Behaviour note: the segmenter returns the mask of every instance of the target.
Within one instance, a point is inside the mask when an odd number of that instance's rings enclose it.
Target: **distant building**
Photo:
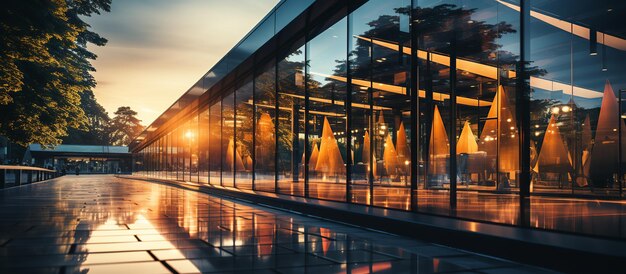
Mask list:
[[[23,162],[28,165],[49,168],[53,168],[61,172],[65,171],[72,174],[78,167],[81,174],[100,174],[123,173],[131,173],[132,156],[126,146],[106,146],[84,145],[59,145],[53,148],[46,148],[38,144],[31,144],[24,153]]]

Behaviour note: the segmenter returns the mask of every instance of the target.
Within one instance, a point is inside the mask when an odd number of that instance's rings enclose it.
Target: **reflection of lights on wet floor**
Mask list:
[[[180,273],[221,271],[226,272],[265,270],[284,272],[335,273],[353,269],[351,273],[386,273],[406,271],[410,264],[414,264],[441,271],[452,265],[454,270],[473,270],[445,260],[429,259],[445,249],[446,253],[463,254],[440,246],[430,255],[433,245],[395,237],[284,212],[241,203],[172,187],[125,179],[111,184],[112,177],[95,177],[61,178],[58,183],[40,184],[37,195],[51,194],[40,200],[28,196],[28,202],[42,208],[64,208],[55,217],[54,227],[42,234],[36,228],[21,235],[4,247],[11,256],[11,248],[22,249],[35,241],[37,252],[54,252],[53,256],[34,256],[42,259],[38,264],[54,269],[59,273],[60,266],[66,267],[65,272],[114,273],[168,273],[173,270]],[[36,211],[16,212],[11,199],[0,199],[0,229],[7,228],[6,224],[14,224],[26,215],[37,228],[49,225],[49,211]],[[0,273],[24,273],[37,272],[31,264],[32,256],[24,256],[25,260],[7,260],[0,255]],[[489,208],[514,213],[516,208],[502,207],[503,203],[494,200],[483,206],[477,205],[482,201],[460,194],[459,201],[477,212]],[[381,192],[391,205],[394,200],[403,201],[406,191],[389,187],[389,191],[374,190],[374,204],[382,203]],[[428,194],[421,191],[417,197],[432,204],[448,201],[449,196],[434,192]],[[62,204],[54,186],[70,187],[77,192],[65,191]],[[572,212],[550,205],[555,214],[568,215]],[[331,184],[334,188],[328,190],[329,196],[346,186]],[[415,246],[424,246],[424,256],[416,254]],[[98,200],[100,193],[113,197],[105,202]],[[359,200],[363,199],[368,189],[361,187]],[[5,271],[8,263],[15,271]],[[67,236],[68,231],[76,232],[74,237]],[[10,207],[10,215],[2,214]],[[501,263],[494,261],[491,265],[496,266]],[[94,199],[96,203],[83,203]],[[93,188],[97,191],[80,191]],[[480,257],[481,264],[487,259]],[[476,222],[478,231],[481,224]]]
[[[300,227],[299,229],[298,227],[298,233],[299,231],[298,238],[298,243],[304,243],[305,241],[305,237],[306,237],[305,233],[305,229],[304,227]]]
[[[170,242],[165,239],[152,223],[145,218],[143,214],[136,214],[134,223],[126,225],[120,225],[111,217],[103,224],[94,229],[90,237],[84,245],[81,245],[81,250],[88,253],[85,260],[81,266],[80,271],[87,271],[90,273],[120,273],[124,272],[145,273],[171,273],[161,263],[154,261],[154,259],[148,252],[148,250],[155,250],[153,254],[160,260],[165,260],[159,257],[155,254],[165,255],[169,258],[184,259],[180,260],[170,261],[167,263],[179,272],[200,272],[191,261],[185,259],[184,255]],[[113,236],[109,236],[107,232],[116,230],[129,231],[129,235]],[[115,236],[118,241],[126,240],[123,242],[104,242],[102,238],[110,238]],[[156,252],[160,250],[168,251],[166,253]],[[135,263],[127,263],[119,264],[123,262],[137,262]],[[145,236],[138,233],[138,232],[148,234]],[[134,241],[128,241],[130,236]],[[110,264],[102,265],[105,263],[116,263]]]
[[[391,269],[392,266],[390,262],[379,262],[377,263],[373,263],[370,268],[370,266],[362,266],[352,269],[351,272],[353,274],[358,274],[375,273]]]

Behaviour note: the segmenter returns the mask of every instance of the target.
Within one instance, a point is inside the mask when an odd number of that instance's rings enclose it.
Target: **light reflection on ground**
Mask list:
[[[228,200],[174,187],[141,181],[104,176],[66,176],[53,181],[0,191],[0,273],[192,273],[201,272],[307,273],[430,273],[444,271],[479,271],[483,269],[537,273],[543,270],[389,234],[377,233],[363,229]]]

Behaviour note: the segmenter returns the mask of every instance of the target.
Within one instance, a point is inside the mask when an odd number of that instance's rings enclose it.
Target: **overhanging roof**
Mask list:
[[[137,137],[130,144],[131,149],[136,146],[140,145],[142,141],[148,138],[149,134],[155,131],[173,117],[181,110],[188,106],[216,84],[237,67],[250,57],[260,48],[286,26],[309,7],[315,0],[281,0],[258,24],[219,61],[154,121]]]
[[[39,144],[31,144],[28,148],[29,151],[39,153],[61,153],[84,154],[128,154],[129,150],[127,146],[107,146],[85,145],[58,145],[52,148],[47,148],[43,147]]]

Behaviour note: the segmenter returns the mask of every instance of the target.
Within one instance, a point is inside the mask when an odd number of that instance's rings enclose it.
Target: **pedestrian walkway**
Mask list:
[[[493,273],[539,273],[548,271],[508,261],[380,232],[222,198],[166,185],[104,175],[73,176],[69,175],[53,180],[0,191],[0,273],[196,273],[200,272],[217,273],[442,273],[450,272]]]

